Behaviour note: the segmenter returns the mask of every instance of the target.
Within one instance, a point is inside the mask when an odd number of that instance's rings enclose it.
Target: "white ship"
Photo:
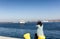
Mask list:
[[[24,20],[20,20],[20,24],[25,24],[26,22]]]
[[[48,21],[41,21],[44,22],[50,22]]]

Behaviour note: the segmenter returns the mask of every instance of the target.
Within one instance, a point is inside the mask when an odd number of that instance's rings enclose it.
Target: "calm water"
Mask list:
[[[23,34],[30,32],[31,34],[31,38],[34,39],[34,35],[36,31],[36,23],[28,23],[24,24],[16,23],[0,23],[0,36],[6,36],[10,37],[23,38]],[[52,22],[48,23],[43,23],[44,27],[44,33],[46,37],[46,39],[60,39],[60,22]]]

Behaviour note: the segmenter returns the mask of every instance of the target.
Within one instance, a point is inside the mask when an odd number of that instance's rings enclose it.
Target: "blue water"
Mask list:
[[[0,36],[5,36],[18,38],[23,38],[23,34],[30,32],[31,34],[31,38],[34,39],[34,35],[36,31],[36,23],[33,22],[33,23],[19,24],[21,23],[0,23]],[[60,22],[52,22],[48,23],[43,23],[44,27],[44,33],[46,37],[46,39],[60,39]]]

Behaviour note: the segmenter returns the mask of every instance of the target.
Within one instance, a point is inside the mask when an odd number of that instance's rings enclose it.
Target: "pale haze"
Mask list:
[[[30,20],[31,18],[31,20],[34,19],[36,20],[41,19],[60,19],[60,0],[0,0],[0,19],[1,23],[3,21],[18,21],[20,19]]]

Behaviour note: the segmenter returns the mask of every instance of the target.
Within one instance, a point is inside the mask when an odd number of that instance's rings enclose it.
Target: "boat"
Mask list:
[[[25,24],[26,22],[24,20],[20,20],[20,24]]]
[[[44,22],[50,22],[48,21],[41,21]]]

